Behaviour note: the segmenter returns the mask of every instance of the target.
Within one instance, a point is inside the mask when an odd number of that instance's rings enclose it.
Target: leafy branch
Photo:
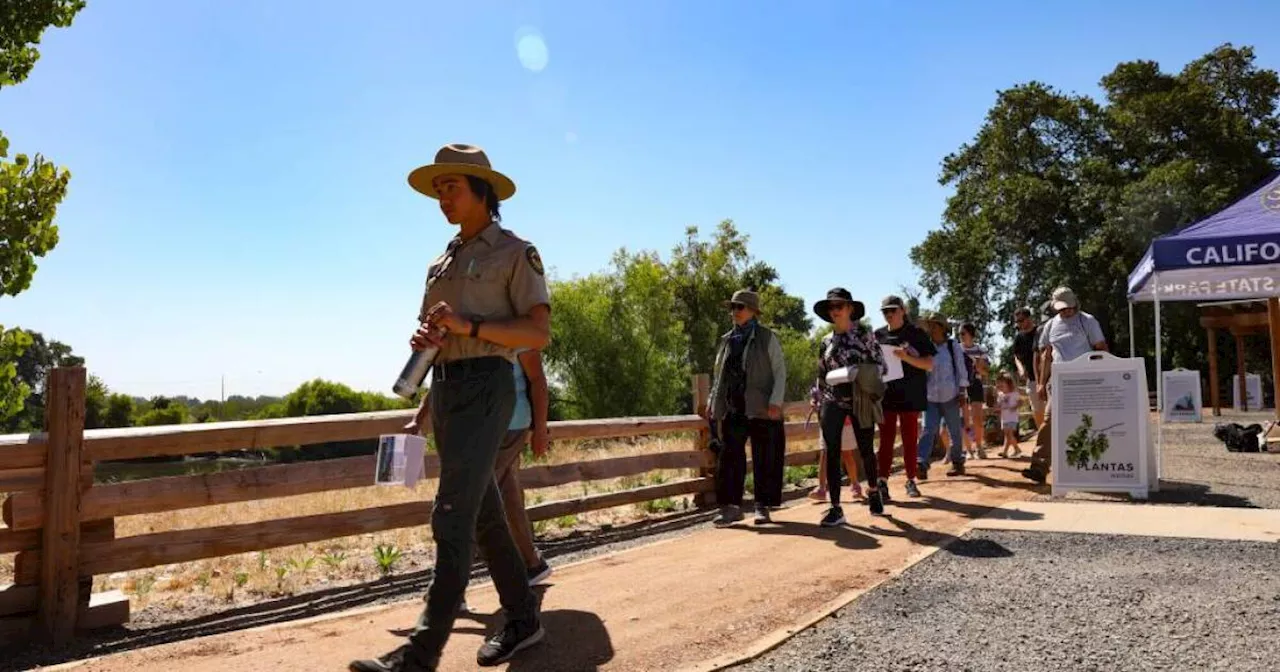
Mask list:
[[[1067,456],[1068,464],[1078,469],[1087,468],[1090,463],[1098,461],[1106,452],[1110,446],[1106,432],[1122,425],[1120,423],[1098,430],[1093,430],[1093,417],[1088,414],[1082,414],[1080,425],[1065,439],[1068,447]]]

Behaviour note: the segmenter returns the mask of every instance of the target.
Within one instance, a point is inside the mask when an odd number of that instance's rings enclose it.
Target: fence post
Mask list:
[[[47,429],[43,522],[37,619],[38,635],[55,646],[65,644],[74,633],[79,603],[79,559],[81,503],[81,468],[85,414],[86,370],[82,367],[58,367],[51,371],[45,390]]]
[[[710,379],[709,374],[695,374],[692,378],[692,387],[694,406],[694,413],[700,416],[705,416],[709,405]],[[697,447],[707,458],[708,462],[714,460],[714,456],[710,454],[710,432],[709,427],[705,426],[699,430],[697,437]],[[695,494],[694,502],[697,507],[702,508],[715,505],[716,501],[714,491]],[[703,465],[699,470],[699,477],[714,477],[715,473],[714,466]]]

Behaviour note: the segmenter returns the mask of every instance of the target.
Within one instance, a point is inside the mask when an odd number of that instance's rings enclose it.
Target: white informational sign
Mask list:
[[[1164,388],[1163,393],[1163,421],[1168,422],[1201,422],[1203,406],[1200,371],[1177,369],[1163,373]]]
[[[883,377],[884,382],[889,382],[903,378],[904,374],[903,369],[903,360],[893,353],[900,346],[893,346],[881,344],[882,354],[887,368],[887,372]]]
[[[1246,384],[1247,411],[1257,411],[1262,409],[1262,384],[1261,377],[1257,374],[1246,374],[1245,378]],[[1231,386],[1234,409],[1238,411],[1245,410],[1242,406],[1240,398],[1239,381],[1239,375],[1233,375]]]
[[[1146,499],[1153,483],[1158,484],[1158,469],[1149,463],[1154,456],[1148,434],[1150,419],[1144,359],[1140,358],[1119,358],[1105,352],[1094,352],[1070,362],[1054,362],[1051,381],[1052,461],[1052,493],[1055,497],[1068,491],[1128,492],[1135,498]]]
[[[425,439],[421,436],[405,434],[381,435],[376,460],[375,485],[400,485],[412,487],[421,479],[424,467]]]

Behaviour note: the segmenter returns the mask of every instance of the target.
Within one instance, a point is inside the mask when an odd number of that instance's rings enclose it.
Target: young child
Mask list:
[[[1019,408],[1021,399],[1012,376],[1006,372],[1002,372],[997,380],[998,396],[998,404],[1001,414],[1001,422],[1004,433],[1005,441],[1001,456],[1006,457],[1017,457],[1023,455],[1018,443]]]

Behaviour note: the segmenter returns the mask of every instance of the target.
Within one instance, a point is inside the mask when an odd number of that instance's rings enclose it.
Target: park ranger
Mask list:
[[[542,262],[534,246],[500,227],[499,203],[515,194],[514,182],[492,168],[486,154],[478,147],[453,143],[438,150],[434,163],[413,170],[407,179],[412,188],[436,200],[446,219],[461,229],[430,267],[417,330],[411,340],[411,348],[439,347],[427,402],[432,426],[441,465],[432,523],[436,552],[435,571],[423,611],[406,644],[377,659],[351,662],[352,672],[413,672],[435,670],[463,599],[476,542],[486,560],[504,612],[505,625],[478,650],[477,663],[482,666],[499,665],[543,637],[537,598],[531,590],[525,563],[511,535],[494,475],[495,461],[515,408],[514,364],[518,350],[544,348],[549,340],[549,295]]]

